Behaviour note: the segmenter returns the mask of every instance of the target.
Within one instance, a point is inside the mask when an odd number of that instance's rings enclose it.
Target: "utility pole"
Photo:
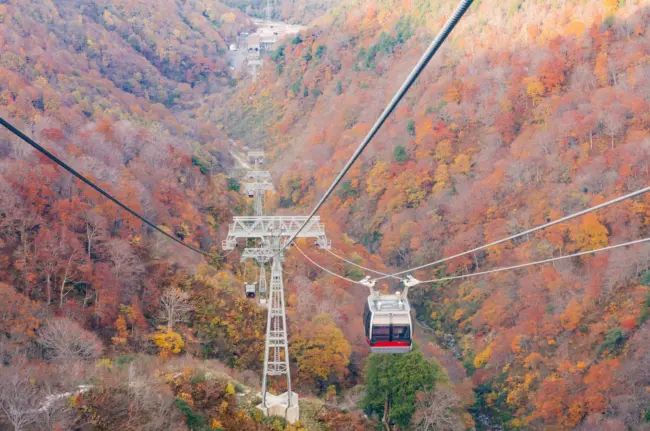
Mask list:
[[[237,245],[238,240],[251,238],[259,240],[259,246],[254,248],[245,248],[242,253],[242,261],[253,258],[261,265],[260,280],[260,294],[263,282],[266,286],[265,263],[271,263],[271,279],[267,306],[268,306],[264,363],[262,387],[262,403],[257,406],[266,416],[283,416],[288,422],[293,423],[299,419],[298,395],[292,391],[291,383],[283,277],[282,264],[284,257],[281,251],[289,239],[307,222],[308,216],[264,216],[256,211],[256,216],[234,217],[227,236],[222,245],[224,250],[233,250]],[[320,221],[320,217],[314,216],[307,224],[297,237],[302,238],[314,238],[318,246],[327,250],[332,246],[325,234],[324,226]],[[286,376],[287,392],[278,396],[268,393],[269,376],[282,376]],[[252,184],[263,184],[264,189],[272,190],[269,172],[256,170],[249,172]],[[255,185],[254,190],[258,190]]]

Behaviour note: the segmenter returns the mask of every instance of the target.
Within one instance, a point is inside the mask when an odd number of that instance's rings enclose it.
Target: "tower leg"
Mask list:
[[[263,214],[263,202],[262,195],[263,191],[259,190],[255,192],[255,202],[254,200],[255,210],[256,216],[261,217]]]
[[[258,407],[267,415],[277,415],[286,416],[290,422],[295,422],[299,416],[297,395],[292,392],[290,371],[284,294],[281,261],[277,257],[273,259],[271,275],[268,310],[264,370],[262,386],[262,404]],[[287,387],[287,393],[280,396],[274,396],[267,393],[268,385],[268,376],[286,375]]]
[[[268,297],[266,273],[265,269],[265,265],[262,261],[260,264],[259,291],[260,301],[265,304]]]
[[[272,303],[270,303],[267,312],[267,319],[265,343],[264,367],[263,370],[262,393],[262,405],[266,410],[267,406],[266,400],[267,392],[268,377],[269,363],[269,351],[271,347],[270,332],[272,317]]]

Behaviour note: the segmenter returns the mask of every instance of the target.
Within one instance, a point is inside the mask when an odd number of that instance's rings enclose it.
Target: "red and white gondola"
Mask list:
[[[369,296],[365,305],[364,316],[365,338],[373,353],[408,353],[412,346],[412,323],[408,301],[401,294],[384,294],[374,293]]]

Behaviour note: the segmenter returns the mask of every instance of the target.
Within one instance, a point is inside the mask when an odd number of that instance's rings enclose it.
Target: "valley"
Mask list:
[[[649,424],[650,206],[650,98],[650,8],[642,0],[563,2],[475,2],[329,196],[327,192],[458,3],[380,0],[273,2],[271,21],[264,20],[267,2],[199,0],[0,0],[0,116],[129,209],[129,214],[7,129],[0,131],[0,408],[0,430],[206,429],[239,430],[644,430]],[[292,391],[298,395],[299,415],[263,415],[264,389],[272,396]],[[392,310],[383,339],[380,308]],[[313,209],[318,219],[297,233]],[[265,253],[267,259],[242,259],[248,253]],[[404,291],[401,305],[386,295]],[[246,219],[263,218],[264,232]]]

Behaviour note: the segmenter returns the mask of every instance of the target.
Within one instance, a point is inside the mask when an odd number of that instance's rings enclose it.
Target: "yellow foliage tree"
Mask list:
[[[492,345],[490,344],[481,352],[474,358],[474,364],[475,368],[482,368],[487,362],[490,358],[492,354]]]
[[[428,186],[430,186],[432,179],[428,172],[418,172],[411,170],[407,170],[398,177],[396,186],[403,194],[405,204],[409,207],[415,208],[419,206],[420,202],[426,197]]]
[[[381,194],[385,190],[387,181],[389,178],[388,166],[386,162],[380,161],[375,164],[368,174],[366,181],[366,190],[371,198],[375,198]]]
[[[330,315],[326,314],[319,314],[312,321],[302,326],[298,331],[290,347],[291,354],[298,363],[298,374],[303,378],[323,381],[334,375],[341,381],[344,377],[346,368],[349,363],[349,359],[351,352],[351,347],[341,331],[335,324]]]
[[[562,326],[566,329],[571,330],[575,330],[580,322],[584,315],[583,307],[578,300],[574,298],[569,303],[563,313],[561,314],[560,319]]]
[[[435,184],[432,191],[435,195],[445,190],[450,185],[450,181],[448,165],[442,163],[438,165],[434,174],[434,178]]]
[[[115,326],[117,333],[112,339],[113,343],[119,350],[123,350],[127,343],[129,335],[125,318],[121,313],[115,322]]]
[[[453,154],[452,145],[449,140],[444,140],[439,142],[436,147],[436,151],[435,155],[438,160],[443,162],[447,162],[451,161]]]
[[[465,154],[461,154],[456,157],[452,166],[451,167],[451,172],[454,174],[461,174],[465,175],[471,171],[471,162],[470,157]]]
[[[160,357],[165,359],[169,358],[173,354],[179,354],[184,346],[184,342],[180,334],[177,333],[172,330],[167,330],[162,328],[158,333],[154,334],[152,338],[154,342],[160,349]]]
[[[608,14],[613,14],[618,9],[619,1],[620,0],[604,0],[604,4],[605,14],[610,15]]]
[[[525,348],[524,343],[525,340],[523,335],[518,335],[513,338],[513,339],[511,343],[511,350],[515,353],[520,353],[524,352]]]
[[[608,64],[609,62],[607,54],[604,50],[597,55],[596,60],[594,72],[597,78],[598,82],[600,86],[605,86],[609,85],[609,79]]]
[[[228,12],[221,15],[221,21],[224,23],[230,24],[234,22],[236,18],[235,14],[231,12]]]
[[[545,362],[544,358],[540,353],[536,352],[533,352],[526,357],[524,361],[524,365],[529,368],[536,369],[538,365],[546,363]]]
[[[570,239],[574,242],[571,247],[571,251],[578,250],[587,250],[605,246],[608,244],[608,229],[602,224],[600,222],[595,214],[591,213],[586,215],[585,216],[579,226],[570,229]]]
[[[566,31],[566,33],[573,35],[576,37],[581,37],[584,33],[586,28],[584,23],[578,20],[574,20],[567,26]]]
[[[446,98],[449,102],[460,103],[461,99],[461,96],[460,85],[458,82],[454,82],[449,88],[446,95]]]
[[[526,84],[526,92],[528,96],[532,98],[535,104],[540,102],[545,93],[545,88],[541,80],[537,77],[529,77],[524,80]]]

